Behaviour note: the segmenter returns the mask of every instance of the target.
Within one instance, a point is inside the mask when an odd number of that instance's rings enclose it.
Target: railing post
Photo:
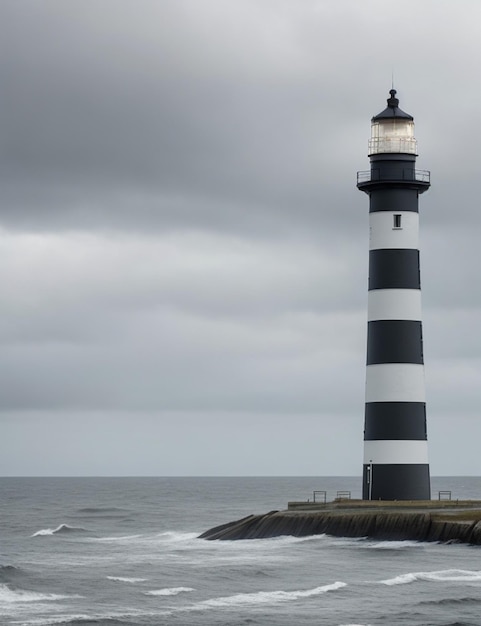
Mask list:
[[[313,501],[315,504],[316,500],[316,494],[322,494],[323,496],[323,503],[325,504],[327,499],[326,496],[327,496],[327,492],[322,490],[316,490],[314,491],[313,492]]]

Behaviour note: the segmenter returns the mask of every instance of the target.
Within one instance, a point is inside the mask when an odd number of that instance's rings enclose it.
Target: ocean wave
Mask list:
[[[419,579],[420,573],[409,573],[400,575],[393,578],[380,581],[379,582],[385,585],[391,586],[396,585],[406,584],[414,582]]]
[[[320,537],[324,538],[324,543],[328,546],[334,546],[339,549],[343,549],[345,548],[350,549],[354,547],[359,548],[364,548],[369,546],[365,545],[369,538],[365,536],[363,537],[340,537],[325,535],[320,535]]]
[[[133,626],[138,624],[138,618],[152,617],[157,618],[171,615],[170,611],[150,613],[142,611],[137,613],[121,613],[117,615],[107,616],[95,615],[94,617],[90,616],[79,616],[63,623],[69,626],[94,626]],[[53,622],[49,622],[44,625],[48,626]]]
[[[90,541],[95,542],[104,542],[108,543],[110,542],[129,543],[146,537],[142,535],[138,534],[136,535],[114,536],[91,538]]]
[[[98,626],[105,623],[105,626],[125,626],[125,622],[117,620],[116,618],[108,617],[99,619],[95,619],[86,615],[67,615],[63,617],[40,617],[28,620],[28,621],[23,620],[20,622],[12,622],[12,624],[18,624],[18,626],[56,626],[62,624],[66,626],[81,626],[84,624],[90,626],[95,623]]]
[[[12,589],[5,584],[0,584],[0,602],[5,603],[20,603],[46,601],[54,601],[66,599],[79,596],[64,595],[48,593],[42,593],[18,589]]]
[[[57,528],[53,529],[48,528],[46,529],[42,529],[38,531],[31,535],[31,537],[48,536],[59,534],[68,533],[87,532],[85,528],[79,527],[75,527],[65,524],[60,524]]]
[[[249,577],[267,578],[271,578],[273,576],[272,573],[267,572],[263,570],[257,570],[253,572],[242,571],[240,572],[239,573]]]
[[[481,582],[481,571],[475,571],[455,569],[427,572],[415,572],[403,574],[390,579],[383,580],[378,582],[387,585],[393,585],[406,584],[418,581],[439,582]]]
[[[154,536],[158,540],[173,542],[180,542],[193,540],[198,538],[198,533],[194,533],[173,531],[165,531]]]
[[[92,618],[82,614],[57,617],[33,618],[26,620],[25,619],[20,622],[16,621],[10,623],[15,624],[21,626],[42,626],[65,625],[88,624],[92,624]],[[113,622],[106,622],[111,626]]]
[[[208,559],[201,561],[197,558],[191,560],[192,563],[201,568],[208,569],[223,567],[228,565],[237,567],[243,565],[258,565],[259,561],[259,553],[250,553],[245,554],[239,553],[210,553]],[[262,565],[284,564],[292,561],[292,556],[288,555],[279,555],[268,553],[262,553]],[[176,556],[174,552],[169,556]]]
[[[184,592],[194,591],[194,589],[189,587],[177,587],[175,588],[166,588],[155,590],[145,592],[145,595],[154,596],[174,596]]]
[[[77,512],[83,514],[102,514],[106,513],[108,514],[115,513],[123,515],[127,513],[131,513],[131,511],[127,509],[116,507],[85,507],[77,509]]]
[[[23,574],[22,570],[14,566],[10,565],[0,565],[0,582],[9,582],[17,578]]]
[[[158,543],[159,541],[171,544],[185,543],[197,538],[197,533],[177,532],[165,532],[158,534],[138,534],[118,536],[94,537],[90,538],[90,541],[95,542],[108,542],[129,543],[133,542],[152,543]]]
[[[333,537],[329,537],[329,545],[335,545],[340,548],[351,548],[355,547],[362,550],[398,551],[412,549],[421,549],[423,550],[430,546],[434,545],[433,542],[425,542],[409,540],[380,541],[367,537],[353,537],[349,538]]]
[[[375,550],[403,550],[411,548],[423,548],[426,546],[422,542],[418,542],[410,540],[401,540],[399,541],[384,541],[372,542],[366,543],[364,547]]]
[[[107,576],[107,579],[116,582],[120,582],[131,583],[133,584],[147,581],[148,579],[144,578],[134,577],[129,577],[111,576]]]
[[[425,600],[418,602],[418,605],[431,606],[442,606],[455,605],[478,604],[481,602],[481,598],[477,597],[459,597],[457,598],[444,598],[429,600]]]
[[[98,626],[124,626],[134,624],[133,619],[137,619],[143,617],[163,617],[171,614],[170,611],[161,612],[157,611],[154,613],[140,610],[138,611],[120,612],[84,614],[73,614],[67,615],[25,619],[20,622],[10,622],[19,626],[48,626],[59,625],[78,626],[95,624]]]
[[[269,544],[269,548],[273,547],[282,549],[283,548],[294,544],[315,543],[329,544],[333,538],[325,534],[319,534],[315,535],[310,535],[297,537],[289,535],[283,535],[276,537],[257,539],[250,539],[243,542],[245,546],[246,541],[254,543],[258,542],[264,545]]]
[[[303,598],[320,595],[330,591],[334,591],[347,586],[344,582],[337,581],[333,583],[311,589],[291,591],[271,591],[267,592],[263,591],[209,599],[200,603],[195,606],[214,607],[214,608],[240,606],[250,604],[267,604],[297,600]]]

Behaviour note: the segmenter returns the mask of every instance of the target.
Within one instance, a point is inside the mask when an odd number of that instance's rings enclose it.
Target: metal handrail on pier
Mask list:
[[[323,502],[325,504],[327,500],[327,491],[321,490],[316,490],[314,491],[313,492],[313,503],[319,502]],[[317,493],[318,494],[322,494],[322,499],[318,500],[316,500]]]
[[[451,500],[451,491],[446,490],[444,491],[438,491],[438,500]]]

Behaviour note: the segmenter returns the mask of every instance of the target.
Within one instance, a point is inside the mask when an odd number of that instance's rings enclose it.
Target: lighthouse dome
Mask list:
[[[380,113],[371,119],[371,138],[369,142],[369,155],[387,153],[398,153],[417,154],[417,143],[414,137],[414,122],[413,117],[399,108],[399,101],[396,97],[396,89],[390,89],[390,96],[387,100],[387,107]]]

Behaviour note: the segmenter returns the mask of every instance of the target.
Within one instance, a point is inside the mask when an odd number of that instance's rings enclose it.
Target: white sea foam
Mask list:
[[[276,544],[283,545],[295,544],[309,542],[314,542],[320,540],[318,539],[326,538],[326,534],[320,534],[316,535],[311,535],[303,536],[299,537],[290,535],[282,535],[274,537],[270,537],[257,539],[251,539],[242,541],[241,544],[245,546],[248,541],[248,543],[265,545],[267,544],[271,546]],[[237,543],[238,543],[238,540],[233,540]]]
[[[414,573],[407,573],[393,578],[380,581],[383,584],[390,586],[410,583],[415,582],[418,578],[418,574]]]
[[[50,536],[59,533],[76,532],[82,532],[86,530],[79,527],[73,527],[66,524],[60,524],[57,528],[53,529],[49,528],[40,530],[34,533],[31,537],[46,536]]]
[[[338,537],[326,535],[320,535],[324,540],[325,546],[334,546],[341,549],[347,548],[358,547],[365,547],[364,544],[368,537],[353,537],[349,538],[345,537]]]
[[[146,578],[132,577],[108,576],[107,575],[107,579],[112,581],[119,582],[131,583],[133,584],[137,583],[144,582],[147,580]]]
[[[406,584],[421,580],[421,581],[436,582],[481,582],[481,571],[477,571],[453,569],[428,572],[414,572],[400,575],[390,579],[379,581],[383,584],[388,585],[393,585]]]
[[[19,621],[8,622],[20,626],[50,626],[60,624],[70,624],[76,622],[84,622],[91,623],[98,620],[133,619],[141,617],[164,617],[172,614],[172,611],[155,611],[155,612],[140,610],[130,610],[127,612],[114,612],[83,614],[71,614],[59,616],[54,616],[37,618],[23,619]]]
[[[56,530],[50,529],[43,529],[41,530],[40,530],[31,535],[32,537],[43,536],[53,535],[55,531]]]
[[[401,541],[387,541],[371,542],[367,543],[365,547],[376,550],[402,550],[410,548],[423,548],[426,546],[422,542],[418,542],[409,540],[403,540]]]
[[[359,549],[368,550],[405,550],[414,548],[423,550],[435,544],[431,543],[410,540],[388,541],[377,541],[367,537],[358,537],[348,538],[330,537],[328,542],[341,548],[350,548],[354,546]]]
[[[0,584],[0,602],[7,603],[19,603],[47,601],[53,601],[71,598],[74,596],[46,593],[42,593],[18,589],[14,590],[10,589],[6,584]],[[80,597],[79,595],[74,597]]]
[[[173,531],[169,531],[160,533],[155,536],[157,540],[169,541],[174,542],[193,540],[193,539],[197,540],[198,536],[198,533],[177,532]]]
[[[189,587],[176,587],[174,588],[166,588],[155,590],[145,592],[145,595],[154,596],[174,596],[184,592],[194,591],[194,589]]]
[[[323,594],[327,592],[337,590],[346,586],[345,582],[337,582],[307,590],[285,591],[280,590],[278,591],[248,593],[210,599],[202,602],[196,606],[219,607],[227,607],[247,605],[264,604],[269,604],[281,602],[292,601],[299,599]]]
[[[481,571],[476,571],[456,569],[452,569],[448,570],[443,570],[434,572],[430,572],[426,575],[426,579],[435,581],[472,582],[481,582]]]
[[[146,535],[139,534],[120,536],[112,536],[92,538],[89,540],[93,542],[118,543],[157,543],[160,541],[163,543],[174,543],[187,542],[193,540],[197,540],[198,534],[194,533],[168,532],[157,534],[150,534]]]
[[[9,623],[13,624],[20,626],[50,626],[62,624],[68,624],[74,621],[81,621],[89,619],[89,616],[85,614],[74,614],[76,615],[71,615],[59,617],[37,618],[27,619],[28,620],[23,619],[20,621],[13,621]]]
[[[57,617],[37,618],[27,619],[29,620],[22,619],[22,621],[16,621],[10,622],[14,624],[21,626],[50,626],[60,624],[69,624],[76,621],[83,621],[92,620],[92,617],[86,614],[72,614],[72,615]]]

